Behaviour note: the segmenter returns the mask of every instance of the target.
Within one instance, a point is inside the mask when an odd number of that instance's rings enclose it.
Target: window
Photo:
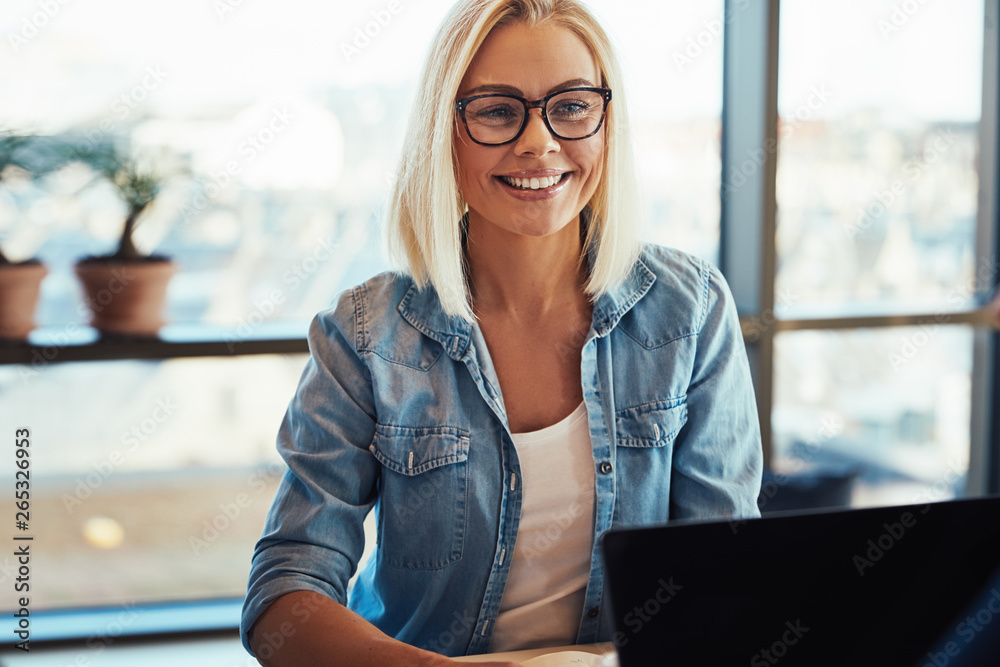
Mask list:
[[[817,317],[916,315],[908,327],[786,331],[776,336],[774,357],[773,464],[778,469],[858,470],[853,503],[863,505],[913,502],[922,497],[941,499],[963,494],[968,466],[973,337],[971,328],[955,323],[956,313],[975,309],[976,272],[995,275],[995,265],[976,266],[979,123],[982,109],[983,3],[972,0],[941,6],[925,3],[849,2],[831,6],[793,0],[781,4],[778,81],[779,145],[776,185],[777,211],[775,297],[777,318],[802,321]],[[802,445],[815,429],[817,413],[824,413],[843,427],[820,451],[803,457]]]
[[[856,473],[852,502],[856,505],[887,505],[946,499],[964,495],[969,462],[972,337],[971,327],[934,324],[896,328],[788,331],[777,335],[775,343],[775,405],[772,415],[774,432],[772,466],[777,470],[789,474],[818,471],[834,474]]]
[[[780,117],[777,186],[778,211],[776,287],[780,312],[797,315],[966,309],[973,289],[978,178],[976,162],[982,101],[983,2],[968,0],[943,6],[915,2],[913,14],[901,14],[898,3],[850,2],[832,6],[794,0],[782,4],[779,53],[778,109]]]
[[[622,59],[636,147],[637,162],[646,210],[645,239],[691,252],[713,262],[718,262],[721,112],[723,19],[722,1],[687,3],[677,0],[669,2],[633,2],[625,12],[619,3],[595,0],[589,3],[612,35]]]

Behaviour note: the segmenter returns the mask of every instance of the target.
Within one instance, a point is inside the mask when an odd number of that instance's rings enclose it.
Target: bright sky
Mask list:
[[[153,3],[124,0],[93,0],[60,4],[54,17],[43,16],[38,0],[3,0],[0,11],[0,122],[55,130],[109,115],[109,100],[142,83],[151,66],[164,74],[147,96],[158,116],[210,116],[213,108],[252,103],[273,94],[309,94],[332,86],[361,87],[371,84],[403,84],[414,81],[432,35],[453,0],[359,0],[348,3],[311,0],[175,0]],[[983,0],[840,0],[836,3],[786,0],[782,4],[781,108],[786,112],[800,105],[813,85],[824,84],[835,96],[818,115],[836,115],[858,106],[875,105],[927,119],[969,120],[979,118]],[[721,104],[721,38],[717,34],[723,3],[682,0],[589,0],[621,48],[634,115],[675,120],[718,115]],[[897,14],[898,30],[885,34],[893,19],[893,6],[916,6],[913,15]],[[366,26],[373,33],[354,44]]]

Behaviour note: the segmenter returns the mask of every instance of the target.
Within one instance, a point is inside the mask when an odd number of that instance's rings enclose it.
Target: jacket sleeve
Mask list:
[[[344,293],[334,309],[322,312],[313,319],[308,335],[311,355],[279,429],[276,446],[287,465],[253,557],[241,622],[241,639],[249,652],[247,633],[262,612],[279,597],[294,591],[314,591],[346,605],[347,583],[356,570],[364,547],[363,523],[376,498],[378,466],[368,448],[375,430],[375,412],[370,374],[356,347],[360,321],[351,292]]]
[[[762,470],[762,446],[755,397],[745,348],[734,302],[724,278],[716,268],[708,267],[707,289],[692,375],[687,394],[688,420],[675,442],[671,476],[671,518],[678,519],[745,518],[760,516],[756,501],[760,489]]]

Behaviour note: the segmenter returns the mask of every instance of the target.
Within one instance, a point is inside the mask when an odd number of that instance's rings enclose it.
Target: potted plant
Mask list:
[[[42,281],[47,273],[45,265],[35,257],[19,261],[11,261],[0,249],[0,340],[7,341],[23,342],[34,327],[34,315]],[[15,170],[19,170],[29,177],[35,176],[30,154],[35,137],[31,135],[21,135],[8,131],[0,132],[0,185]]]
[[[83,287],[91,316],[91,325],[102,333],[135,336],[154,336],[164,323],[162,315],[169,280],[178,268],[169,257],[155,254],[147,255],[138,250],[132,238],[143,214],[155,200],[165,182],[163,176],[150,168],[141,166],[135,157],[112,144],[102,144],[95,148],[75,149],[76,157],[87,164],[110,182],[126,207],[126,215],[116,250],[112,254],[86,257],[76,263],[75,272]]]

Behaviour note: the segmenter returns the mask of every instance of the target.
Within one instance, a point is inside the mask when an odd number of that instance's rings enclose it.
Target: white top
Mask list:
[[[512,435],[520,466],[522,490],[521,517],[509,573],[491,643],[491,652],[574,644],[579,630],[591,564],[595,484],[595,471],[586,406],[583,402],[571,414],[556,424],[538,431]]]

